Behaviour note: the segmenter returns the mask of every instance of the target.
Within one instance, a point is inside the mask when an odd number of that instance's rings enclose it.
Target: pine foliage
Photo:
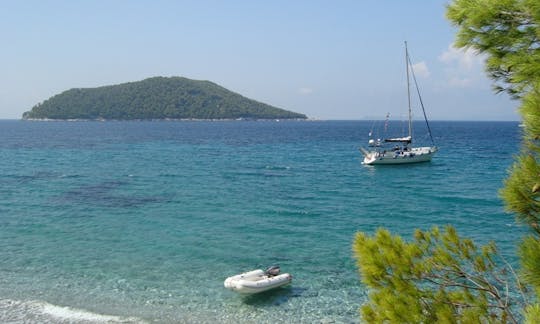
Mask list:
[[[510,266],[498,267],[495,262],[497,254],[493,243],[478,247],[469,239],[459,237],[454,227],[448,226],[442,231],[435,227],[430,232],[416,231],[413,242],[404,242],[401,237],[391,235],[386,229],[379,229],[372,238],[364,233],[357,233],[353,247],[363,284],[370,287],[369,300],[361,309],[363,319],[370,323],[472,323],[505,321],[516,322],[516,316],[513,312],[508,287],[512,273]]]

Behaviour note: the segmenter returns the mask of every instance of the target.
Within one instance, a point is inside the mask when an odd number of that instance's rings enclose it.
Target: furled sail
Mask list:
[[[405,136],[407,137],[395,138],[391,138],[383,140],[386,142],[394,142],[407,143],[411,143],[412,141],[412,137],[410,136]]]

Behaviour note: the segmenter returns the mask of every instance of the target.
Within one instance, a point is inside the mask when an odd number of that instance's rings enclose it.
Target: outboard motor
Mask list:
[[[270,266],[269,268],[265,270],[265,274],[269,276],[275,276],[279,275],[280,271],[280,267],[277,265],[272,265],[274,266]]]

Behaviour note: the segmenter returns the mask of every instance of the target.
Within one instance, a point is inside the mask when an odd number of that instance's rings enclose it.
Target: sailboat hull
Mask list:
[[[364,155],[364,159],[362,163],[366,165],[384,165],[407,164],[414,163],[427,162],[431,161],[432,156],[436,153],[437,149],[436,147],[419,147],[404,151],[368,151],[362,148],[360,149]]]

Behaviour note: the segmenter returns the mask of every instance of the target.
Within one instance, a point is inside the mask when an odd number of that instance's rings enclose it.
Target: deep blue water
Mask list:
[[[515,262],[515,245],[526,229],[515,224],[513,215],[506,214],[497,193],[519,148],[521,130],[516,122],[431,122],[431,126],[439,151],[432,162],[405,166],[379,167],[363,166],[357,147],[366,143],[371,121],[260,122],[50,122],[0,121],[0,322],[50,322],[265,323],[284,322],[307,323],[327,322],[350,323],[359,322],[358,309],[367,296],[358,276],[350,246],[357,231],[372,232],[382,226],[411,239],[415,228],[428,229],[435,225],[453,224],[461,234],[483,244],[493,239],[510,262]],[[243,297],[223,289],[223,281],[227,276],[277,263],[294,277],[292,286],[256,296]]]

